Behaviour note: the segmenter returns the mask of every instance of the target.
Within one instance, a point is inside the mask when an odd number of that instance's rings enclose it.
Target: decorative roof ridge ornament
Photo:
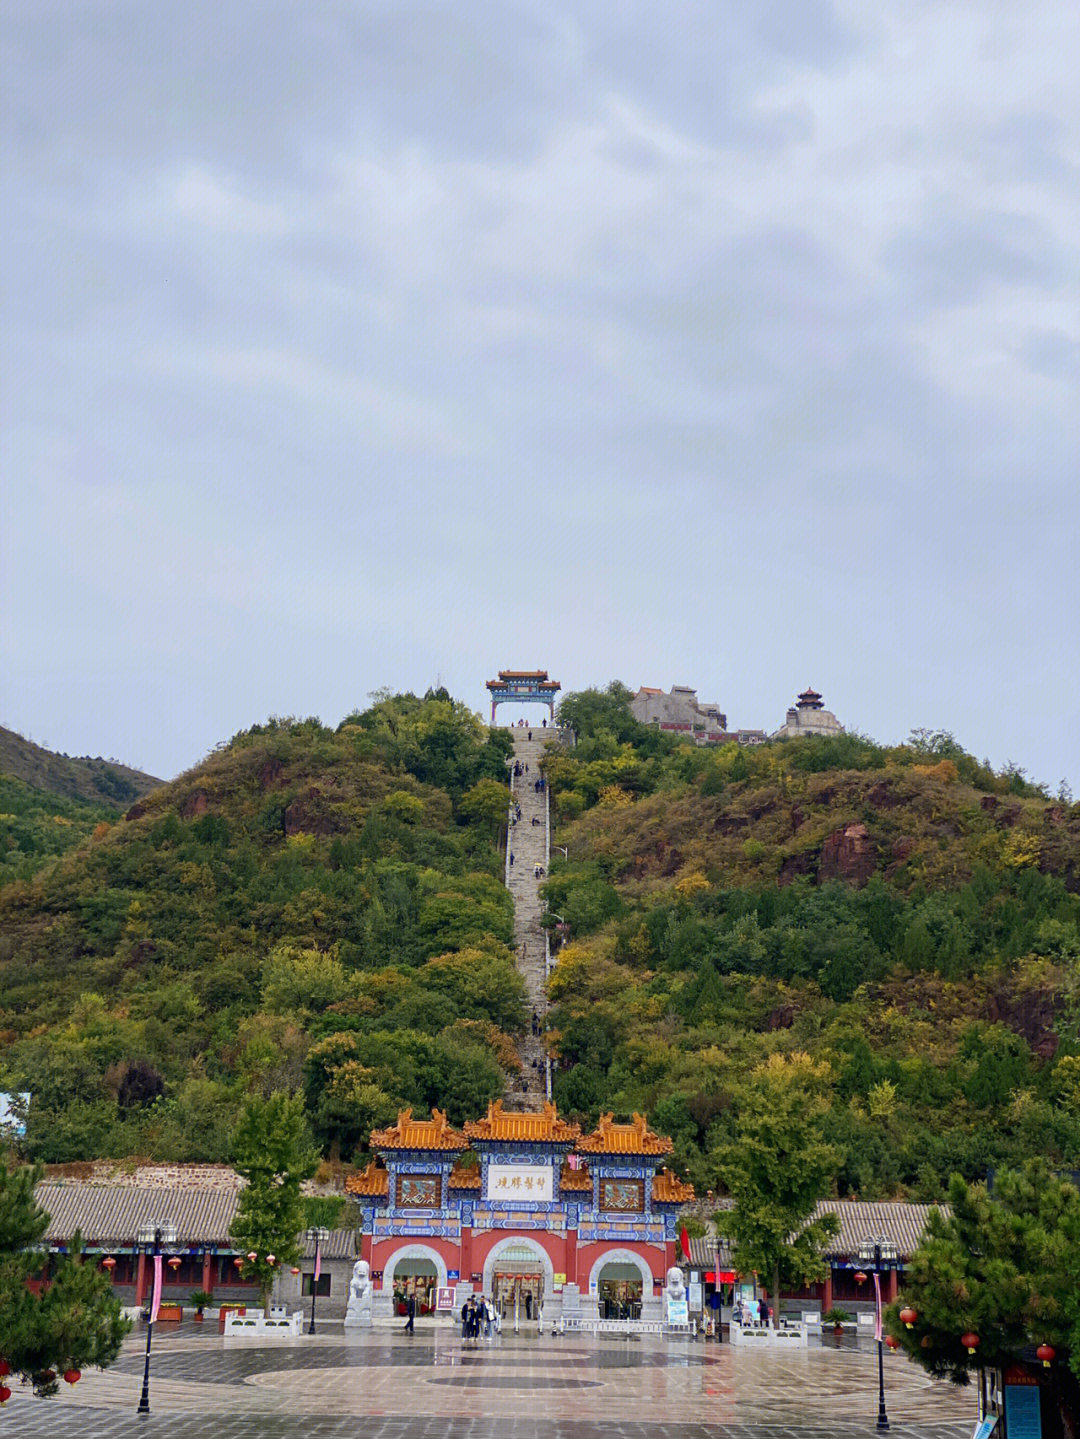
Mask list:
[[[574,1145],[581,1138],[580,1125],[564,1120],[558,1114],[557,1107],[552,1101],[545,1101],[542,1112],[504,1110],[502,1099],[489,1101],[487,1115],[482,1119],[464,1124],[464,1133],[468,1138],[498,1142],[542,1142]]]
[[[396,1124],[384,1130],[374,1130],[371,1134],[371,1146],[377,1149],[417,1149],[422,1150],[461,1151],[468,1147],[466,1139],[449,1125],[446,1112],[433,1107],[430,1120],[417,1120],[412,1118],[412,1107],[400,1110]]]
[[[662,1155],[670,1153],[673,1148],[673,1142],[669,1137],[659,1135],[649,1129],[646,1115],[635,1112],[629,1123],[615,1121],[612,1112],[606,1112],[600,1115],[597,1129],[578,1143],[577,1148],[581,1153],[630,1153],[652,1155]]]

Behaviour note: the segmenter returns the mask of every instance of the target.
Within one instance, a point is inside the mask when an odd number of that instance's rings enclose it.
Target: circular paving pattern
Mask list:
[[[873,1432],[877,1409],[876,1347],[869,1344],[842,1349],[815,1345],[793,1354],[748,1353],[725,1346],[648,1337],[636,1342],[504,1335],[497,1343],[465,1344],[450,1326],[409,1337],[383,1330],[354,1335],[332,1330],[270,1342],[186,1331],[155,1334],[151,1360],[150,1419],[136,1419],[146,1331],[128,1336],[118,1365],[103,1373],[88,1369],[78,1387],[42,1402],[17,1387],[0,1421],[23,1439],[50,1439],[69,1431],[88,1439],[202,1439],[208,1430],[221,1439],[367,1439],[659,1439],[861,1439]],[[969,1439],[974,1425],[973,1394],[933,1381],[901,1356],[890,1356],[885,1366],[891,1439]]]

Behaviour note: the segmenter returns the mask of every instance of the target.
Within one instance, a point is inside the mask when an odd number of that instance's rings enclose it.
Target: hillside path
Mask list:
[[[547,744],[556,737],[552,731],[541,727],[515,728],[510,780],[510,801],[505,879],[515,905],[515,960],[526,985],[531,1026],[518,1048],[523,1065],[521,1080],[512,1082],[505,1095],[514,1108],[540,1109],[547,1095],[546,1054],[543,1032],[546,1027],[546,933],[540,922],[544,907],[538,892],[549,866],[549,798],[546,786],[538,791],[535,783],[541,779],[541,764]],[[521,766],[522,774],[513,774],[516,767]]]

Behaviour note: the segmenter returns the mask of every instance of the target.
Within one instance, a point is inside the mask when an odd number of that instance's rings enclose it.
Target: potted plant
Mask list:
[[[843,1309],[834,1307],[824,1312],[821,1317],[822,1325],[831,1325],[835,1335],[842,1335],[844,1324],[852,1322],[852,1315]]]
[[[213,1303],[213,1296],[209,1291],[197,1290],[190,1294],[188,1302],[195,1309],[194,1322],[200,1323],[204,1322],[204,1311],[207,1306]]]

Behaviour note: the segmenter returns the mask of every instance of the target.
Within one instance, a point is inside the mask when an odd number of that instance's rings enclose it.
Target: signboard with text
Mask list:
[[[435,1307],[437,1312],[449,1312],[453,1310],[454,1302],[454,1290],[448,1286],[437,1287],[436,1294],[436,1303]]]
[[[687,1325],[689,1322],[688,1305],[686,1300],[669,1300],[667,1304],[667,1322],[671,1325]]]
[[[484,1198],[489,1201],[524,1200],[534,1202],[552,1202],[554,1191],[553,1177],[554,1169],[552,1165],[537,1164],[489,1163],[487,1170]]]
[[[1010,1439],[1042,1439],[1040,1390],[1036,1381],[1023,1384],[1007,1381],[1004,1390],[1006,1431]]]

